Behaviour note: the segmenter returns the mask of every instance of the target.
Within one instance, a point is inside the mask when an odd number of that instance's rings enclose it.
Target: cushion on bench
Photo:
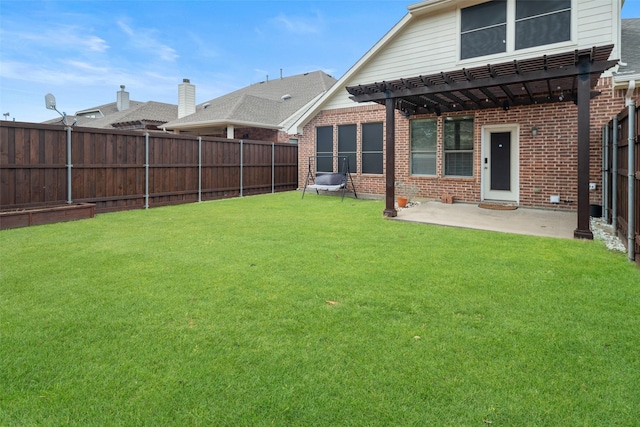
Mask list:
[[[324,174],[316,176],[314,184],[317,185],[329,185],[327,186],[341,185],[346,183],[346,175],[337,173],[331,173],[329,174]]]

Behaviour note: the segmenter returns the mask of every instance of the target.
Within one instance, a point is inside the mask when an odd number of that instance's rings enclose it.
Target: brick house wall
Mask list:
[[[482,127],[486,125],[519,124],[519,164],[520,184],[519,201],[521,206],[573,210],[577,209],[577,106],[571,102],[553,104],[513,107],[506,111],[500,108],[459,113],[465,116],[474,115],[474,177],[445,177],[443,169],[443,123],[445,116],[438,117],[437,176],[409,176],[410,147],[409,140],[410,119],[437,117],[433,115],[412,116],[409,120],[396,110],[396,127],[395,180],[419,187],[417,198],[428,199],[438,199],[444,194],[454,195],[456,201],[476,203],[481,200]],[[357,124],[358,160],[361,154],[361,129],[359,124],[385,121],[385,108],[379,105],[355,106],[348,108],[322,111],[308,123],[299,139],[299,188],[304,186],[308,170],[308,159],[315,154],[315,127],[333,125],[334,154],[337,154],[337,125]],[[602,140],[601,128],[624,107],[624,97],[613,94],[610,77],[601,79],[595,89],[603,93],[591,101],[590,146],[591,153],[590,170],[590,181],[597,184],[596,190],[590,192],[590,203],[601,204]],[[357,170],[351,173],[358,193],[379,196],[385,195],[385,175],[363,175],[358,161]],[[550,195],[560,195],[561,204],[550,203]],[[532,136],[531,128],[538,127],[538,136]]]

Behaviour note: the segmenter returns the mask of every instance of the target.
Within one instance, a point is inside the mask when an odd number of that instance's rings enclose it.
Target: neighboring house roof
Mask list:
[[[294,120],[309,108],[309,104],[332,87],[337,80],[322,71],[316,71],[273,80],[265,81],[251,85],[233,92],[197,105],[195,113],[167,123],[161,127],[165,129],[178,130],[196,130],[200,128],[228,125],[247,126],[277,129],[283,128],[287,122]]]
[[[614,76],[615,82],[627,82],[630,80],[640,80],[640,49],[638,48],[640,45],[640,18],[634,18],[632,19],[623,19],[621,22],[621,63],[625,65],[620,65],[618,71]]]
[[[163,103],[152,101],[147,102],[129,101],[129,109],[118,111],[116,102],[111,103],[83,110],[77,112],[75,116],[67,116],[67,124],[77,120],[75,127],[84,127],[110,129],[117,128],[130,127],[135,124],[141,125],[148,124],[160,125],[176,118],[178,107],[177,105]],[[50,124],[54,124],[61,123],[61,118],[44,122]],[[96,117],[87,117],[87,115],[96,112]]]

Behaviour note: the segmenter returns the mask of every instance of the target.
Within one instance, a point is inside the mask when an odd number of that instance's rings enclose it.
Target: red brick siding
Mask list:
[[[571,102],[553,104],[514,107],[505,112],[501,108],[462,113],[475,116],[474,155],[474,176],[467,178],[445,177],[443,169],[442,130],[444,117],[438,117],[437,175],[433,177],[414,177],[409,175],[409,120],[396,111],[396,163],[395,180],[416,185],[420,189],[417,198],[438,199],[445,193],[453,195],[457,201],[479,202],[481,197],[481,155],[482,127],[486,125],[519,124],[520,162],[520,202],[521,206],[576,209],[577,201],[577,107]],[[334,153],[337,153],[337,125],[385,121],[385,108],[379,105],[367,106],[321,111],[305,128],[299,140],[299,186],[303,187],[307,174],[309,156],[313,156],[315,151],[315,128],[319,126],[334,125]],[[612,93],[610,78],[602,78],[596,88],[603,93],[591,101],[590,142],[591,146],[590,182],[598,183],[596,191],[590,192],[591,203],[601,203],[601,128],[624,107],[624,99]],[[358,192],[364,194],[385,195],[385,175],[362,175],[359,163],[353,177]],[[559,206],[549,202],[550,195],[559,195],[562,202]],[[361,129],[358,125],[358,159],[361,153]],[[538,135],[533,137],[530,130],[535,125],[538,129]],[[410,118],[434,117],[430,116],[413,116]]]

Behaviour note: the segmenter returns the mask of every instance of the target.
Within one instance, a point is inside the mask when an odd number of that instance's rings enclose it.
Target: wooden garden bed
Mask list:
[[[95,216],[95,205],[90,203],[79,203],[81,204],[58,205],[54,206],[26,209],[19,209],[7,211],[0,211],[0,229],[5,229],[22,227],[83,219],[92,218]]]

